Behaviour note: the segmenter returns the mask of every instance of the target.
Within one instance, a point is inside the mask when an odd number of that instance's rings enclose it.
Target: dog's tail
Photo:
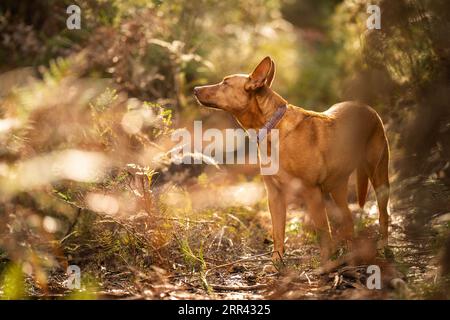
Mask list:
[[[368,191],[368,180],[369,178],[363,165],[361,164],[357,169],[357,186],[358,202],[360,207],[363,208],[366,201],[366,199]]]

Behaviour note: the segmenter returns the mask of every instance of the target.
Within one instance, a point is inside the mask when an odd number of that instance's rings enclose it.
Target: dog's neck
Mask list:
[[[258,129],[262,128],[276,111],[278,108],[287,104],[287,101],[267,86],[264,86],[253,93],[251,97],[248,105],[244,112],[235,115],[236,118],[241,125],[245,129]]]

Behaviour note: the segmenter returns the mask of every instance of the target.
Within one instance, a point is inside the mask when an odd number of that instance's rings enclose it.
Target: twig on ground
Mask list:
[[[209,285],[212,289],[222,291],[249,291],[265,289],[269,286],[266,284],[258,284],[246,286],[235,286],[221,285],[217,285],[211,284]]]
[[[251,291],[265,289],[269,286],[266,284],[258,284],[245,286],[233,285],[223,285],[209,284],[209,287],[213,289],[213,290],[224,291]],[[192,284],[184,280],[181,280],[181,282],[190,287],[196,289],[200,288],[200,286]]]
[[[259,257],[265,256],[273,253],[271,252],[261,254],[252,256],[247,258],[243,258],[232,262],[219,265],[212,267],[206,270],[205,275],[206,277],[210,271],[231,266],[238,263],[248,261],[249,259],[253,259]]]
[[[302,271],[302,272],[299,277],[299,279],[302,275],[306,275],[305,276],[307,280],[309,285],[311,286],[311,281],[308,275],[305,271]]]
[[[166,217],[156,216],[155,216],[151,218],[154,219],[165,220],[178,221],[182,221],[188,223],[208,224],[212,224],[216,223],[215,221],[207,220],[195,220],[183,218]]]

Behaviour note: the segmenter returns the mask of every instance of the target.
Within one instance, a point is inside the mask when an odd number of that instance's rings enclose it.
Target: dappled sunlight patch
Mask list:
[[[367,215],[368,214],[370,218],[378,217],[379,212],[378,210],[378,206],[376,202],[375,202],[371,204],[369,210],[367,211]]]
[[[109,162],[107,157],[100,153],[75,150],[67,150],[57,154],[52,166],[52,171],[55,172],[58,178],[67,179],[82,182],[88,182],[99,181],[104,175]]]
[[[15,192],[21,190],[29,190],[34,188],[41,187],[58,180],[65,179],[81,182],[89,182],[100,181],[104,175],[110,161],[101,153],[76,150],[64,150],[66,151],[55,152],[33,158],[19,163],[15,167],[10,166],[6,171],[7,173],[0,182],[0,187],[11,192]]]
[[[190,193],[190,197],[192,198],[192,205],[194,209],[199,210],[213,207],[214,208],[226,208],[232,206],[253,206],[260,202],[265,196],[265,191],[262,184],[253,182],[246,182],[244,183],[227,185],[210,187],[203,189],[195,190]]]
[[[45,216],[42,222],[42,225],[45,231],[49,233],[54,233],[58,231],[60,226],[59,225],[58,221],[54,218],[49,216]]]
[[[3,135],[5,135],[9,133],[9,132],[13,130],[21,127],[22,123],[19,119],[15,118],[6,118],[4,119],[0,119],[0,138],[3,138]]]
[[[108,195],[101,194],[97,193],[89,193],[86,197],[86,202],[91,210],[98,212],[103,213],[114,215],[119,211],[119,203],[115,197]]]

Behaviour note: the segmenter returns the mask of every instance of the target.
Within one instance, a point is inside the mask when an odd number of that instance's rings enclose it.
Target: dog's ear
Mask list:
[[[272,58],[271,60],[271,68],[266,80],[266,83],[268,87],[272,87],[271,86],[273,82],[276,70],[275,63]]]
[[[270,72],[272,68],[272,61],[270,57],[265,57],[257,66],[249,76],[249,78],[246,84],[245,85],[245,89],[248,90],[254,90],[261,87],[265,84]]]

